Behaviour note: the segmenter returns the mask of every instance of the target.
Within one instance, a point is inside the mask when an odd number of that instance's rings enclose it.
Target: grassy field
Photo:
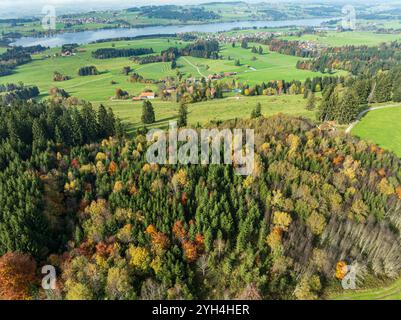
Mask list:
[[[334,295],[328,299],[335,300],[401,300],[401,278],[389,286],[373,289],[350,291],[346,291],[345,293]]]
[[[400,157],[401,157],[401,132],[400,128],[401,118],[401,104],[399,108],[391,108],[372,111],[368,113],[354,129],[352,133],[357,136],[369,141],[373,142],[384,148],[392,151]]]
[[[359,25],[364,26],[376,26],[377,28],[392,29],[401,29],[401,23],[399,20],[393,19],[395,20],[360,20],[358,23]]]
[[[307,34],[300,37],[292,36],[285,36],[281,38],[291,40],[304,40],[311,41],[323,44],[329,46],[335,46],[358,45],[363,45],[374,46],[384,42],[389,42],[399,40],[401,40],[401,34],[378,34],[371,32],[366,32],[355,31],[351,32],[328,32],[324,35],[320,36],[316,35]]]
[[[157,86],[152,84],[130,83],[127,76],[122,74],[122,68],[127,65],[147,79],[159,80],[169,75],[174,76],[177,71],[171,69],[171,63],[158,63],[142,65],[135,64],[127,58],[121,58],[100,60],[92,58],[91,54],[95,49],[113,47],[117,48],[152,47],[155,52],[159,52],[171,46],[183,47],[187,44],[172,39],[160,38],[142,40],[109,42],[81,46],[75,56],[68,57],[54,56],[61,49],[55,48],[35,56],[32,62],[17,68],[14,74],[0,78],[0,83],[16,83],[21,81],[28,85],[38,85],[43,97],[47,95],[49,88],[55,86],[65,89],[70,95],[93,102],[95,105],[104,104],[111,107],[133,128],[140,125],[141,107],[142,102],[124,101],[114,101],[110,98],[115,95],[116,88],[120,88],[127,91],[132,95],[136,95],[145,89],[157,90]],[[236,79],[252,84],[272,80],[301,80],[321,74],[296,69],[295,65],[298,58],[269,52],[267,47],[263,47],[266,52],[262,55],[251,53],[251,49],[243,49],[238,47],[223,46],[222,50],[223,60],[215,60],[190,57],[181,57],[178,61],[179,70],[187,77],[192,76],[198,78],[214,73],[229,71],[238,72]],[[309,115],[304,108],[305,101],[300,97],[231,97],[221,100],[196,104],[190,107],[189,119],[191,123],[204,122],[217,119],[222,120],[238,117],[248,117],[257,102],[261,102],[265,113],[270,114],[281,112],[300,115]],[[155,99],[154,104],[158,121],[157,126],[164,126],[177,114],[178,104],[170,102],[165,102]],[[99,75],[83,77],[77,76],[77,70],[82,66],[95,65],[99,71]],[[55,70],[72,78],[68,81],[58,82],[53,82],[53,74]],[[241,66],[235,66],[235,59],[241,59]],[[257,61],[251,58],[256,55]],[[232,60],[227,60],[230,55]]]
[[[196,77],[205,76],[215,73],[226,72],[237,72],[237,76],[232,77],[244,83],[253,84],[258,84],[272,80],[284,80],[288,81],[295,80],[305,81],[308,77],[325,76],[321,73],[304,70],[300,70],[296,68],[296,63],[302,58],[285,55],[274,52],[270,52],[267,46],[262,46],[264,50],[263,55],[252,53],[250,48],[254,45],[259,49],[259,44],[255,44],[249,43],[249,49],[242,49],[239,44],[234,48],[230,45],[222,45],[221,55],[225,58],[222,60],[216,60],[188,57],[182,57],[177,61],[181,71],[188,75],[190,74]],[[240,66],[235,65],[236,59],[240,60]],[[338,75],[345,75],[345,72],[339,70]]]
[[[34,57],[34,62],[18,67],[14,74],[0,78],[1,83],[22,81],[26,84],[37,85],[42,92],[47,92],[50,87],[55,86],[61,87],[72,95],[91,101],[96,100],[106,101],[113,96],[117,88],[121,88],[135,95],[145,88],[156,89],[153,85],[132,84],[127,81],[128,77],[124,76],[121,71],[123,67],[129,65],[146,79],[159,80],[169,75],[174,76],[177,71],[170,69],[170,63],[159,63],[143,65],[136,65],[127,58],[121,58],[100,60],[91,58],[91,52],[99,48],[105,48],[114,46],[118,48],[151,47],[157,52],[172,46],[184,47],[185,43],[165,39],[147,39],[149,40],[121,41],[93,44],[82,46],[76,56],[68,57],[55,57],[54,54],[60,49],[52,49]],[[221,54],[226,58],[222,60],[215,60],[190,57],[182,57],[177,61],[181,72],[188,76],[192,75],[198,78],[214,73],[229,71],[238,72],[237,79],[253,84],[271,80],[304,80],[308,77],[318,76],[322,74],[296,69],[295,65],[299,58],[268,52],[268,48],[264,47],[265,51],[264,55],[252,54],[250,49],[243,49],[239,47],[223,46]],[[81,66],[95,65],[101,74],[96,76],[78,77],[76,72]],[[71,77],[68,81],[55,83],[52,78],[55,70]],[[235,59],[240,59],[242,66],[235,66]],[[110,85],[111,81],[116,81],[117,85]],[[254,55],[257,60],[253,61]],[[46,58],[49,54],[51,58]],[[227,60],[230,55],[231,60]]]
[[[105,48],[114,46],[118,48],[152,47],[157,52],[167,48],[172,45],[168,39],[150,39],[145,41],[127,41],[93,44],[80,47],[76,56],[66,57],[53,57],[54,53],[58,52],[61,49],[52,49],[34,57],[34,61],[25,65],[18,67],[15,73],[9,76],[0,78],[0,83],[16,83],[22,80],[25,84],[32,85],[37,85],[42,93],[46,93],[53,85],[64,89],[72,95],[90,101],[96,100],[103,101],[107,101],[113,96],[117,87],[127,91],[131,94],[137,94],[146,88],[156,89],[155,86],[127,82],[129,78],[121,73],[124,66],[130,66],[135,69],[141,69],[141,66],[135,65],[127,58],[122,58],[99,60],[101,59],[92,59],[91,52],[99,48]],[[144,70],[138,72],[151,79],[159,79],[165,76],[167,68],[165,64],[151,64],[143,67]],[[77,74],[78,68],[90,65],[95,65],[101,74],[95,76],[79,77]],[[70,76],[70,80],[62,82],[53,82],[53,75],[54,71]],[[112,80],[118,84],[111,85]],[[47,54],[52,57],[46,58]],[[181,44],[173,44],[179,46]]]
[[[314,112],[305,110],[306,101],[300,96],[280,96],[276,97],[268,96],[244,97],[230,97],[223,99],[208,101],[189,105],[188,123],[195,125],[198,123],[202,124],[214,120],[227,120],[237,118],[249,118],[252,111],[257,103],[261,103],[263,116],[269,116],[282,113],[313,118]],[[141,121],[141,117],[142,103],[129,101],[110,101],[105,103],[105,105],[111,107],[115,112],[128,126],[129,131],[142,126]],[[152,102],[154,107],[157,121],[152,127],[161,128],[167,128],[169,121],[173,121],[177,118],[178,110],[178,104],[170,102],[156,100]],[[100,102],[95,102],[96,105]]]

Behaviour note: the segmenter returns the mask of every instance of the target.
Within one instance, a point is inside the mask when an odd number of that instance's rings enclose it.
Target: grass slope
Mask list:
[[[196,77],[202,75],[206,76],[210,74],[224,72],[237,72],[238,74],[234,78],[238,79],[243,82],[251,84],[258,84],[272,80],[284,80],[288,81],[295,80],[305,81],[308,77],[324,76],[324,74],[305,70],[300,70],[296,68],[296,63],[302,58],[285,55],[274,52],[270,52],[267,46],[262,46],[265,53],[261,55],[252,53],[250,49],[245,49],[241,48],[239,42],[234,49],[231,45],[223,45],[221,50],[224,60],[214,60],[190,57],[182,57],[177,61],[181,71],[187,74],[191,74]],[[235,66],[235,60],[240,59],[241,66]],[[249,43],[250,48],[254,45],[258,48],[260,44],[255,44]],[[338,72],[338,74],[346,74],[343,72]]]
[[[308,34],[304,35],[300,37],[294,36],[288,36],[282,37],[283,39],[294,40],[306,40],[315,42],[334,47],[350,45],[363,45],[374,46],[386,42],[401,40],[401,34],[380,34],[371,32],[355,31],[351,32],[328,32],[324,35],[320,36]]]
[[[115,112],[133,128],[140,125],[141,108],[142,102],[122,101],[113,101],[109,98],[114,97],[117,87],[125,90],[134,96],[146,88],[157,90],[157,86],[150,84],[130,83],[127,76],[122,74],[123,66],[129,66],[147,79],[162,79],[168,75],[175,76],[177,70],[171,70],[171,63],[158,63],[142,65],[136,65],[127,58],[120,58],[100,60],[92,58],[91,52],[100,48],[127,48],[152,47],[155,52],[159,52],[171,46],[185,47],[186,43],[161,38],[141,40],[109,42],[81,46],[75,56],[68,57],[54,56],[61,49],[51,49],[39,55],[34,56],[34,61],[25,65],[18,67],[12,75],[0,78],[0,83],[17,83],[21,81],[28,85],[37,85],[42,93],[42,98],[46,96],[50,87],[56,86],[64,89],[73,96],[90,101],[97,105],[102,103],[113,108]],[[192,75],[198,78],[214,73],[229,71],[239,72],[236,78],[249,84],[272,80],[288,80],[297,79],[301,80],[320,74],[296,69],[295,65],[298,58],[269,52],[267,47],[263,47],[266,53],[262,55],[251,53],[251,49],[233,48],[229,45],[222,48],[223,60],[214,60],[189,57],[182,57],[177,61],[181,72],[188,76]],[[224,120],[239,117],[248,117],[258,101],[262,104],[265,114],[283,113],[313,115],[304,110],[305,101],[300,97],[284,97],[242,97],[238,100],[234,97],[216,101],[200,103],[190,106],[190,112],[189,119],[191,123],[202,123],[212,120]],[[178,105],[174,103],[155,100],[154,105],[158,121],[157,126],[165,126],[177,113]],[[82,66],[95,65],[101,74],[94,76],[78,77],[77,70]],[[71,80],[60,82],[53,82],[53,75],[54,71],[70,76]],[[235,66],[234,59],[241,59],[242,66]],[[252,61],[252,56],[257,56],[257,60]],[[247,65],[257,70],[252,72]],[[228,56],[232,56],[232,60],[227,60]],[[111,81],[117,83],[112,86]]]
[[[331,297],[332,300],[401,300],[401,279],[399,279],[392,284],[388,286],[374,289],[361,290],[351,291],[347,291],[341,294],[336,295]]]
[[[189,113],[188,122],[194,125],[198,123],[202,124],[214,120],[227,120],[237,118],[249,118],[252,110],[254,109],[257,103],[261,103],[262,107],[262,112],[264,116],[269,116],[280,113],[296,115],[314,118],[314,112],[305,110],[306,101],[300,96],[281,96],[277,97],[267,96],[257,96],[255,97],[241,97],[238,99],[235,97],[197,103],[188,106]],[[106,106],[110,106],[120,117],[125,122],[129,124],[129,129],[132,130],[141,126],[141,116],[142,102],[120,101],[106,102]],[[170,102],[156,100],[152,102],[155,110],[157,122],[151,127],[164,128],[168,126],[169,121],[176,120],[178,112],[178,104]]]
[[[400,128],[401,118],[401,104],[399,108],[393,108],[377,110],[369,112],[354,129],[352,133],[357,136],[373,142],[386,149],[393,151],[401,158],[401,132]]]

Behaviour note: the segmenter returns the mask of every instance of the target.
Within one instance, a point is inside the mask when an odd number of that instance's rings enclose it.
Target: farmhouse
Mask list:
[[[139,96],[135,97],[132,99],[133,101],[146,100],[151,100],[155,99],[155,93],[153,92],[142,92]]]

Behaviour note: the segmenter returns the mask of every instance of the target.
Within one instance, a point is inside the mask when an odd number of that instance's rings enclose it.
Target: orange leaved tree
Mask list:
[[[29,290],[30,286],[33,285],[36,279],[36,264],[33,258],[28,255],[19,253],[7,253],[0,258],[0,299],[9,300],[25,300],[31,298]]]

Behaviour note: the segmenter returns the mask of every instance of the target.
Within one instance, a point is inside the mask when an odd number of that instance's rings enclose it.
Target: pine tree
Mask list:
[[[308,99],[306,107],[306,109],[311,111],[315,109],[316,107],[316,98],[314,93],[313,92],[309,92]]]
[[[396,102],[401,102],[401,87],[400,85],[396,85],[394,86],[393,97],[393,101]]]
[[[252,110],[251,114],[251,118],[253,119],[258,118],[262,116],[261,108],[261,104],[259,103],[257,103],[256,108]]]
[[[146,100],[146,101],[143,102],[142,113],[142,122],[145,124],[151,124],[155,122],[155,115],[152,103],[151,102]]]
[[[177,127],[183,127],[187,126],[188,109],[186,105],[182,103],[181,103],[179,107],[178,121],[177,125],[179,126]]]
[[[332,84],[326,87],[323,93],[323,97],[322,102],[317,113],[317,116],[318,120],[323,121],[330,121],[335,119],[336,107],[337,109],[338,103],[338,94],[336,88],[336,86]]]
[[[46,147],[46,136],[44,127],[40,120],[36,119],[33,121],[32,128],[32,146],[34,150],[38,149],[39,150],[44,150]]]
[[[102,103],[99,107],[97,114],[97,119],[99,130],[99,138],[107,138],[113,135],[115,130],[114,129],[114,121],[115,123],[114,115],[110,107],[108,112]]]
[[[391,77],[388,73],[382,73],[377,76],[375,89],[374,94],[374,101],[378,103],[386,102],[391,101],[392,95],[393,85]]]
[[[177,68],[177,63],[175,59],[173,61],[172,59],[171,68],[172,70],[173,68],[173,70]]]
[[[80,112],[76,109],[74,108],[72,112],[72,116],[71,123],[72,144],[77,145],[82,145],[84,141],[83,130],[83,121]]]
[[[342,98],[339,104],[338,109],[338,115],[337,119],[340,124],[346,124],[350,123],[355,120],[358,115],[360,111],[360,107],[359,100],[357,93],[352,89],[347,89]]]
[[[82,128],[84,128],[83,133],[85,143],[89,143],[94,141],[97,140],[98,136],[98,125],[95,112],[93,109],[92,105],[88,103],[82,107],[81,115],[82,117]]]

